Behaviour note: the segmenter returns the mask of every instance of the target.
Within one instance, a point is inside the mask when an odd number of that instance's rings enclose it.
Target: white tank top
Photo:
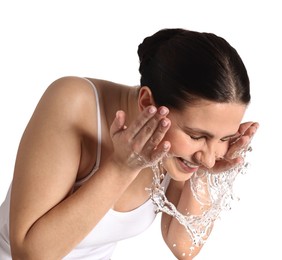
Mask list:
[[[138,235],[147,229],[153,222],[156,216],[155,207],[150,199],[139,207],[129,212],[118,212],[110,209],[100,221],[92,230],[68,255],[63,258],[65,260],[108,260],[110,259],[118,241]],[[12,260],[10,251],[9,232],[9,222],[10,188],[5,199],[0,208],[0,260]],[[93,83],[89,81],[93,87],[97,105],[97,112],[98,140],[96,164],[91,172],[83,179],[76,182],[74,186],[80,186],[92,176],[99,168],[101,153],[101,120],[98,93]],[[167,189],[170,180],[168,173],[162,183],[163,187]]]

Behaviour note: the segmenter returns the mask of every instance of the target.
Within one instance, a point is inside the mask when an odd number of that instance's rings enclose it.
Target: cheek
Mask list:
[[[165,139],[169,141],[171,144],[170,152],[169,153],[173,154],[177,154],[177,150],[178,150],[180,146],[181,148],[181,139],[178,135],[173,133],[173,131],[168,131],[168,133],[166,135]]]
[[[201,148],[203,144],[200,142],[196,142],[190,138],[190,137],[185,134],[175,131],[175,133],[172,132],[174,131],[169,131],[166,136],[166,140],[170,141],[171,145],[171,147],[170,152],[175,155],[178,156],[183,157],[181,156],[187,155],[185,156],[192,154]]]

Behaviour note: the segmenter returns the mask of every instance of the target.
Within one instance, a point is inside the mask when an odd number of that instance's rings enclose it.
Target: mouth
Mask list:
[[[198,170],[199,166],[199,165],[194,164],[180,157],[177,157],[177,160],[182,170],[183,171],[187,173],[192,173]]]

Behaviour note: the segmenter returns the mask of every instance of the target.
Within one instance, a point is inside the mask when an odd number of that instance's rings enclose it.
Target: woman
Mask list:
[[[248,144],[258,127],[258,123],[253,122],[241,123],[243,117],[250,100],[248,75],[243,63],[237,52],[222,38],[210,33],[202,33],[179,29],[164,29],[147,38],[139,45],[138,52],[140,60],[141,85],[137,87],[127,86],[99,79],[72,77],[59,78],[49,86],[39,102],[26,128],[19,146],[12,185],[6,199],[1,207],[1,259],[106,259],[110,259],[117,241],[136,235],[145,230],[155,219],[155,209],[147,188],[151,186],[153,176],[152,165],[161,160],[165,176],[162,183],[168,199],[176,206],[178,211],[184,214],[200,214],[200,205],[191,195],[190,180],[192,174],[202,169],[214,172],[221,172],[236,166],[242,162],[243,158],[235,155]],[[201,246],[191,249],[193,242],[186,230],[175,218],[163,213],[161,229],[164,240],[177,259],[191,259],[200,252]]]

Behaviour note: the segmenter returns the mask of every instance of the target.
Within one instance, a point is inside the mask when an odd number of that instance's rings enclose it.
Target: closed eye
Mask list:
[[[226,142],[230,141],[232,137],[226,137],[219,140],[222,142]]]
[[[197,137],[195,136],[189,135],[191,139],[196,140],[194,141],[199,141],[199,140],[207,138],[204,136]]]

